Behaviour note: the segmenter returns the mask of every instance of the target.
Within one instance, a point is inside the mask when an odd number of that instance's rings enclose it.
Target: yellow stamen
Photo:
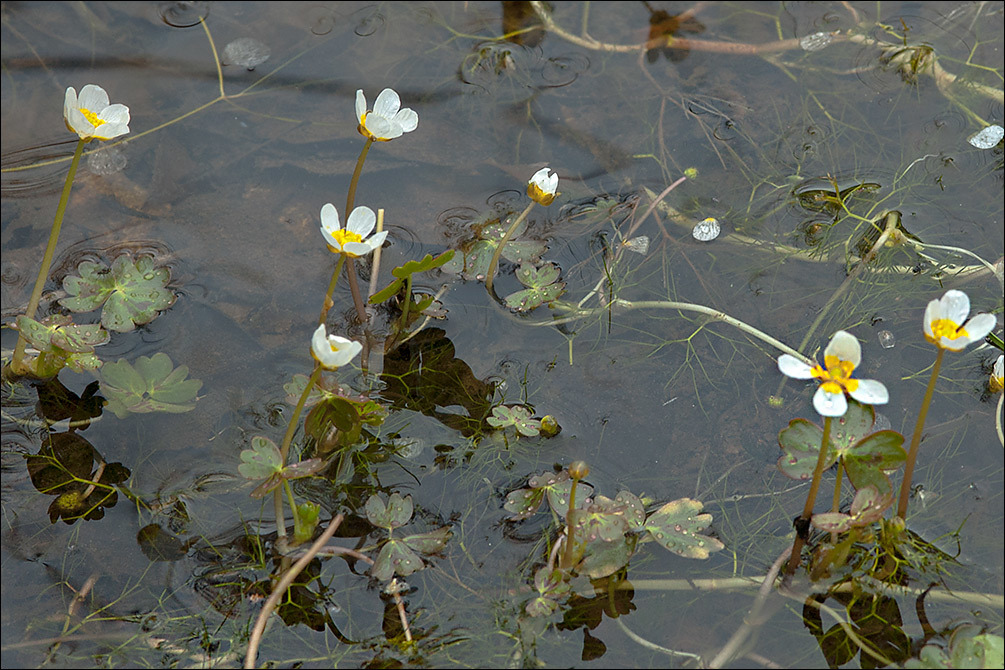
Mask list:
[[[949,319],[936,319],[931,324],[932,334],[936,341],[942,338],[946,338],[950,340],[955,340],[962,337],[969,337],[966,329]]]
[[[97,128],[106,123],[106,121],[99,118],[97,114],[85,108],[81,108],[79,110],[90,123],[96,128]]]
[[[357,243],[362,242],[362,237],[357,233],[344,229],[340,229],[333,232],[334,239],[338,242],[341,247],[344,247],[347,242],[355,242]]]

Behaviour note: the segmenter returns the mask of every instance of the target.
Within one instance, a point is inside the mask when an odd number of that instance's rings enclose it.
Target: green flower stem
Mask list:
[[[315,367],[299,399],[289,424],[280,449],[280,461],[281,467],[285,467],[288,454],[294,433],[307,398],[320,376],[322,369],[319,365]],[[278,486],[274,491],[274,504],[278,538],[286,538],[285,517],[282,499],[282,492]],[[294,514],[296,510],[294,505]]]
[[[80,139],[77,144],[64,185],[40,268],[25,314],[27,318],[34,319],[40,301],[43,288],[48,276],[61,228],[62,223],[76,173],[86,140]],[[20,332],[12,359],[11,365],[14,372],[21,375],[27,370],[23,363],[27,340]]]
[[[811,485],[802,513],[799,518],[806,523],[811,518],[822,475],[827,459],[832,418],[828,416],[824,420],[823,434],[817,462],[813,473]],[[791,576],[799,565],[801,558],[801,552],[804,542],[798,531],[786,570],[786,576]]]
[[[832,504],[831,512],[839,512],[843,475],[844,477],[844,466],[843,461],[839,460]]]
[[[355,193],[365,160],[371,146],[374,142],[374,138],[367,138],[356,164],[347,194],[346,208],[344,213],[347,222],[354,205]],[[364,302],[358,284],[355,267],[354,259],[350,257],[347,264],[347,273],[354,304],[359,322],[366,323],[367,318]]]
[[[524,210],[511,225],[497,247],[489,264],[484,281],[487,290],[492,297],[498,300],[493,291],[493,285],[494,277],[504,246],[511,238],[519,226],[525,219],[536,202],[532,200]]]
[[[574,477],[572,479],[572,487],[570,493],[569,505],[566,516],[566,541],[565,550],[560,563],[560,567],[564,570],[568,570],[572,568],[574,560],[574,540],[573,513],[575,509],[575,505],[576,489],[580,480]]]
[[[326,321],[328,313],[333,302],[333,294],[343,265],[345,260],[345,256],[339,253],[339,259],[333,273],[328,287],[326,292],[322,310],[319,319],[318,325],[323,325]]]
[[[919,448],[921,436],[940,370],[945,349],[940,347],[933,365],[931,375],[916,423],[906,462],[898,503],[897,516],[904,519],[906,515],[913,474]]]

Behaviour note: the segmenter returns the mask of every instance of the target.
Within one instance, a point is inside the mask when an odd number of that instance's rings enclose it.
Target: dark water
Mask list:
[[[166,353],[204,383],[194,411],[103,417],[82,433],[106,462],[128,467],[128,479],[101,519],[50,523],[50,497],[33,486],[24,464],[44,440],[33,387],[3,388],[3,665],[194,665],[205,656],[238,665],[268,576],[252,537],[274,538],[271,505],[253,499],[236,466],[254,434],[280,441],[292,411],[282,384],[310,371],[309,340],[333,266],[318,230],[320,207],[331,201],[340,211],[361,146],[352,104],[361,87],[370,103],[390,86],[420,115],[417,131],[370,149],[355,202],[384,210],[389,236],[377,287],[388,284],[392,267],[467,242],[470,222],[494,210],[521,211],[526,179],[545,164],[560,174],[559,199],[531,211],[528,233],[561,268],[572,304],[596,290],[632,301],[680,301],[712,306],[796,348],[827,306],[804,352],[811,355],[839,328],[863,341],[863,376],[885,382],[891,402],[877,410],[909,437],[934,358],[920,331],[925,304],[949,287],[967,290],[975,311],[1002,311],[1002,286],[974,257],[996,263],[1003,253],[1002,149],[976,150],[966,138],[1002,117],[1001,3],[699,3],[677,36],[703,42],[687,50],[617,52],[597,45],[639,45],[649,34],[651,12],[638,3],[555,3],[558,25],[587,42],[520,28],[517,3],[358,4],[348,3],[6,3],[3,7],[3,351],[8,358],[17,336],[7,327],[28,300],[74,144],[60,117],[63,90],[95,82],[131,109],[131,132],[112,154],[85,157],[71,197],[48,291],[83,260],[147,254],[170,270],[178,301],[155,322],[114,338],[98,352],[105,361]],[[547,306],[517,318],[496,307],[478,281],[428,272],[416,287],[440,295],[447,319],[434,321],[409,347],[339,372],[340,382],[392,405],[377,441],[400,438],[417,446],[371,464],[370,487],[413,495],[420,531],[449,524],[454,536],[428,569],[409,576],[408,610],[419,651],[396,647],[395,611],[362,566],[331,557],[313,565],[311,594],[292,624],[272,623],[258,662],[442,666],[529,665],[639,667],[689,663],[651,645],[712,657],[738,628],[753,592],[663,590],[670,580],[759,576],[788,545],[806,490],[777,472],[778,432],[795,416],[813,417],[811,388],[790,380],[783,388],[784,410],[768,406],[781,381],[774,348],[726,324],[674,309],[604,309],[595,294],[584,318],[552,328]],[[658,501],[688,496],[704,501],[724,550],[703,561],[684,559],[647,543],[633,558],[627,577],[641,585],[617,604],[582,596],[562,623],[520,621],[534,570],[545,560],[546,515],[508,525],[501,504],[529,476],[586,459],[596,491],[611,497],[624,488]],[[935,629],[960,619],[1000,630],[1002,581],[1002,448],[995,434],[995,398],[981,398],[993,350],[973,348],[947,357],[927,425],[909,520],[910,529],[956,557],[949,586],[998,596],[998,608],[938,601],[927,610]],[[797,603],[790,602],[765,625],[750,657],[788,666],[827,665]],[[477,438],[457,420],[503,402],[557,417],[563,431],[553,439]],[[892,248],[832,305],[871,218],[898,210],[908,232],[924,243],[964,250]],[[427,397],[430,411],[394,399],[396,377],[421,357],[451,349]],[[320,479],[301,490],[328,510],[362,515],[362,486],[345,496]],[[905,42],[931,46],[949,80],[921,71],[888,48]],[[331,332],[346,333],[353,303],[343,281],[328,321]],[[641,218],[652,199],[690,169],[698,170],[664,200],[677,212]],[[852,31],[815,51],[782,41],[830,31]],[[924,636],[909,597],[896,623],[915,642]],[[723,225],[715,241],[696,242],[689,228],[709,216]],[[363,521],[340,542],[364,550],[379,539]],[[94,377],[63,371],[61,383],[80,395]],[[836,190],[862,186],[837,212],[824,199]],[[521,288],[506,262],[496,284],[501,295]],[[650,238],[644,255],[617,249],[638,234]],[[222,59],[224,100],[202,16]],[[269,59],[243,65],[241,51]]]

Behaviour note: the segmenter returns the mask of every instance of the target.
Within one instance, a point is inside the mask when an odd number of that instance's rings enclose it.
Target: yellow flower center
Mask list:
[[[97,128],[106,123],[106,121],[99,118],[97,114],[85,108],[81,108],[79,110],[92,125]]]
[[[966,329],[949,319],[937,319],[930,324],[933,336],[937,343],[942,338],[946,338],[952,341],[962,337],[969,337]]]
[[[817,365],[812,368],[812,376],[822,382],[821,386],[826,391],[833,394],[844,392],[853,392],[858,388],[859,380],[850,378],[855,366],[852,362],[842,360],[836,356],[831,355],[824,358],[825,368]]]
[[[362,242],[362,237],[357,233],[344,229],[338,229],[333,234],[334,239],[339,242],[340,246],[344,247],[346,243],[353,242],[357,243]]]
[[[545,192],[535,183],[528,183],[527,194],[532,200],[544,206],[549,206],[554,200],[557,194],[550,194]]]

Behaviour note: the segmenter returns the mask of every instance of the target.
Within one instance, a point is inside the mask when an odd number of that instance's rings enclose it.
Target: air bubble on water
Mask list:
[[[877,333],[877,335],[880,345],[885,349],[890,349],[895,346],[896,342],[894,334],[888,330],[882,330]]]
[[[110,175],[118,172],[124,169],[128,161],[121,148],[114,146],[108,146],[88,155],[87,162],[88,170],[95,175],[104,176]]]
[[[165,23],[173,27],[187,28],[197,25],[208,16],[210,7],[208,2],[193,1],[195,2],[162,2],[158,7],[159,15]]]
[[[708,217],[695,225],[692,231],[692,236],[699,241],[711,241],[718,237],[721,231],[721,227],[718,221],[713,217]]]
[[[224,48],[221,62],[225,65],[239,65],[245,67],[250,71],[254,71],[255,67],[268,60],[271,54],[269,47],[260,41],[249,37],[244,37],[231,42]]]
[[[395,450],[396,455],[411,460],[413,460],[421,454],[426,445],[425,441],[417,438],[397,437],[388,442]]]
[[[996,146],[1005,136],[1005,130],[1001,125],[994,124],[986,127],[968,138],[968,142],[973,146],[979,149],[990,149]]]
[[[834,36],[828,32],[818,32],[805,36],[800,39],[800,46],[803,50],[811,52],[821,50],[830,44],[833,40]]]

